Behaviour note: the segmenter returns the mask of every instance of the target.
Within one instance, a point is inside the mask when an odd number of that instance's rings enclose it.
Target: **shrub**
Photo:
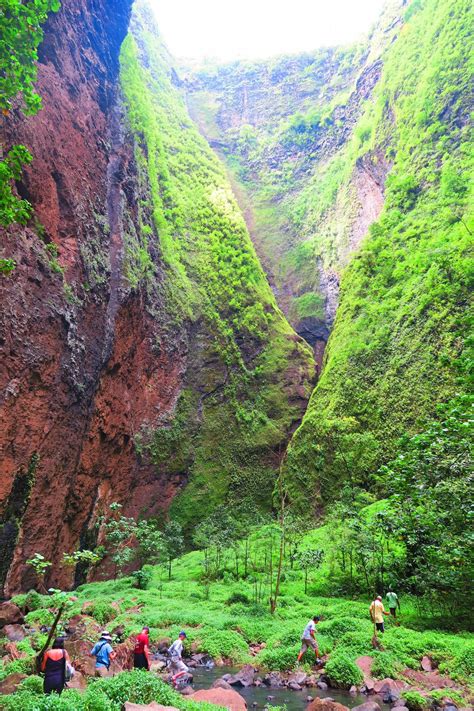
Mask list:
[[[139,589],[146,590],[148,587],[152,577],[152,570],[145,568],[141,569],[133,572],[131,576],[133,580],[134,587]]]
[[[102,626],[106,625],[110,621],[119,614],[117,610],[109,602],[101,601],[94,601],[91,606],[88,607],[87,612],[92,617]]]
[[[276,646],[263,650],[258,656],[259,660],[263,666],[270,670],[281,671],[289,669],[293,667],[296,661],[301,645],[299,643],[292,646]]]
[[[371,671],[374,678],[379,679],[384,679],[388,677],[393,679],[397,678],[402,666],[392,654],[385,652],[373,652],[373,662]]]
[[[318,630],[333,639],[337,639],[346,633],[349,632],[361,631],[361,622],[353,617],[341,617],[341,618],[322,621],[318,626]]]
[[[227,605],[239,604],[248,605],[250,604],[250,599],[244,592],[234,591],[229,597],[226,602]]]
[[[37,694],[43,694],[43,680],[40,676],[32,675],[23,680],[18,687],[22,691],[26,691]]]
[[[465,649],[456,657],[453,669],[457,675],[465,676],[469,676],[474,674],[474,647],[469,647]]]
[[[406,707],[411,711],[426,711],[430,705],[428,699],[418,692],[416,691],[407,691],[402,693],[402,697],[405,702]]]
[[[363,675],[360,669],[355,663],[347,654],[334,652],[325,666],[325,672],[330,681],[331,685],[343,688],[349,688],[350,686],[362,683],[363,679]]]

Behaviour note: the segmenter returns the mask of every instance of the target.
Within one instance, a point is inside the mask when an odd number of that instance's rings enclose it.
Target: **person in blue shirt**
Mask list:
[[[103,631],[98,642],[97,642],[89,654],[96,657],[96,664],[95,666],[96,676],[104,677],[109,675],[110,663],[117,656],[110,643],[112,639],[111,635],[107,631]]]

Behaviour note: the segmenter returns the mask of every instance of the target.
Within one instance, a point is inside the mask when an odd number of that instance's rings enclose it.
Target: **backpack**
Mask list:
[[[65,651],[63,655],[64,665],[64,678],[66,683],[72,680],[73,677],[75,673],[75,669],[74,668],[66,659],[66,655]]]

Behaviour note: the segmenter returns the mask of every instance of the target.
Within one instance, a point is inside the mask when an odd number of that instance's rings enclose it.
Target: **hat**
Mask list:
[[[112,640],[112,637],[109,632],[104,630],[104,631],[101,632],[100,638],[103,639],[108,640]]]
[[[179,636],[182,636],[187,637],[186,633],[184,631],[180,631]]]
[[[376,599],[378,600],[382,600],[382,596],[378,595]]]

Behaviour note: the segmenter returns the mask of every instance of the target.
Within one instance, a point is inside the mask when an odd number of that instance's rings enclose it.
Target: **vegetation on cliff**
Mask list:
[[[236,504],[266,509],[270,507],[275,471],[289,434],[302,415],[301,408],[310,391],[313,365],[311,354],[304,342],[296,336],[280,312],[260,266],[223,168],[192,122],[175,85],[169,56],[147,17],[146,23],[136,19],[133,32],[123,43],[121,58],[121,79],[134,146],[139,182],[148,199],[138,203],[141,228],[140,234],[126,234],[125,274],[131,285],[153,291],[157,287],[152,255],[158,251],[165,266],[164,293],[168,349],[184,324],[189,330],[189,367],[173,418],[141,429],[136,438],[136,449],[162,470],[184,474],[189,481],[181,494],[173,502],[172,511],[188,530],[228,496]]]
[[[470,138],[472,19],[469,1],[424,0],[412,2],[386,32],[382,21],[365,50],[358,48],[254,65],[239,64],[202,72],[189,80],[189,97],[193,115],[223,157],[240,188],[262,260],[281,292],[281,302],[296,328],[311,340],[315,334],[323,341],[332,325],[337,298],[340,302],[320,377],[302,424],[292,440],[287,459],[288,484],[295,505],[317,511],[338,497],[344,481],[383,494],[389,491],[375,476],[379,466],[396,455],[400,435],[416,433],[436,415],[436,407],[467,387],[459,366],[468,327],[464,314],[469,294],[469,248],[472,238],[472,144]],[[305,95],[305,86],[332,69],[333,80]],[[383,202],[383,212],[366,233],[367,229]]]

